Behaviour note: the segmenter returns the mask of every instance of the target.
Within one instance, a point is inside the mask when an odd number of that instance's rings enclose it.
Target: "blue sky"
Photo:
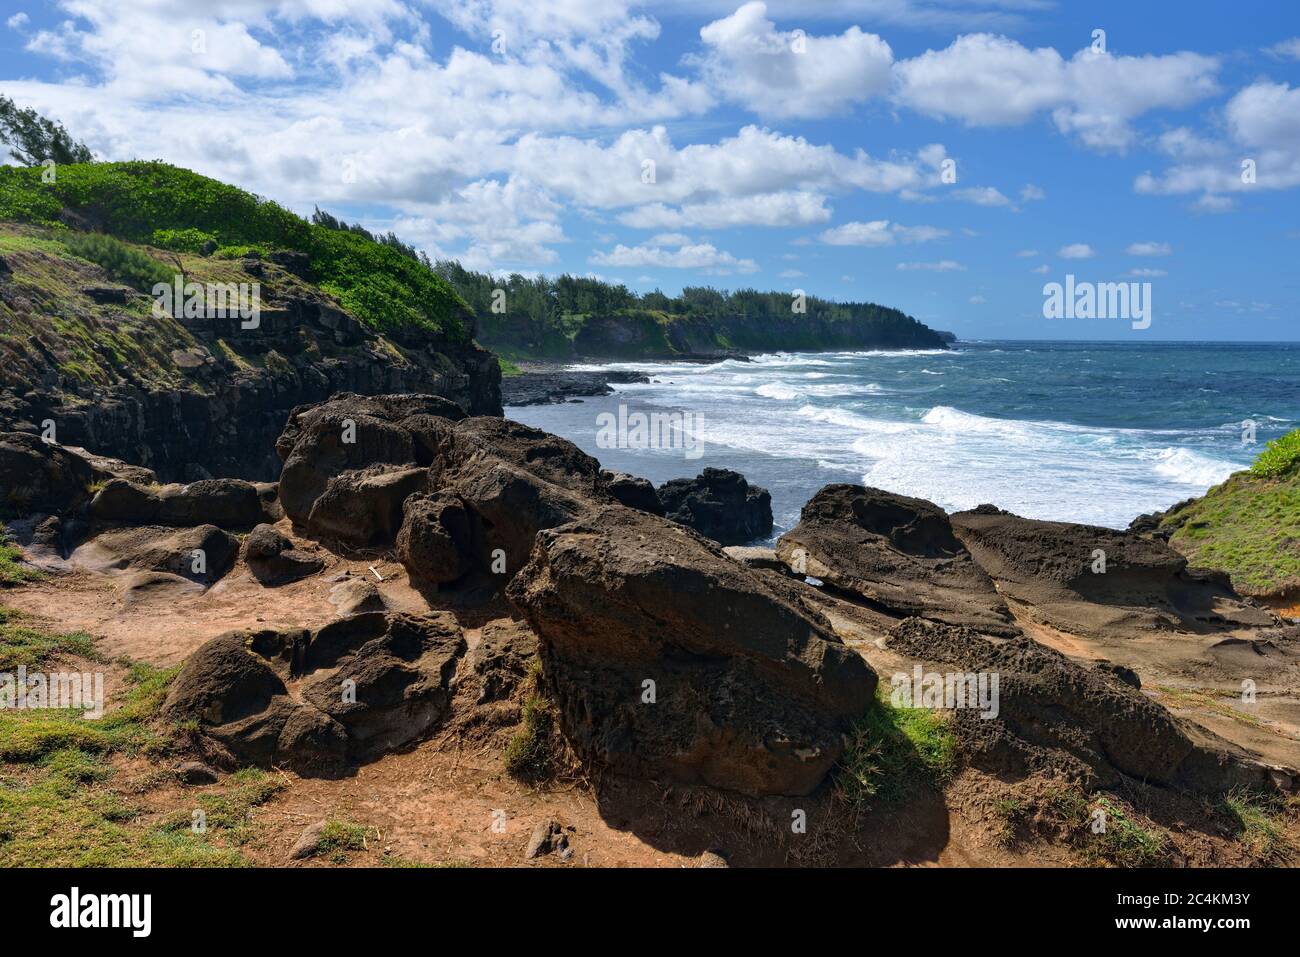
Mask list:
[[[1300,6],[1292,2],[1089,3],[1045,0],[831,0],[825,3],[595,0],[212,0],[69,0],[7,3],[0,15],[0,91],[62,120],[103,159],[160,158],[224,179],[308,214],[314,205],[402,236],[430,253],[495,272],[592,274],[642,290],[690,285],[799,289],[831,298],[877,300],[969,338],[1297,340],[1300,297]],[[1117,320],[1047,320],[1042,316],[1043,283],[1081,280],[1151,282],[1152,324],[1143,331]],[[1254,161],[1254,182],[1242,182],[1245,160]]]

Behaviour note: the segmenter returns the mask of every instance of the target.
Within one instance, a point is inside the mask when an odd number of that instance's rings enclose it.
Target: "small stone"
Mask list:
[[[314,854],[320,842],[324,830],[327,824],[327,820],[320,820],[308,826],[302,833],[290,852],[290,858],[295,860],[306,859]]]
[[[710,849],[700,855],[697,867],[702,868],[729,868],[728,861],[721,851],[714,849]]]
[[[562,831],[560,825],[552,820],[539,824],[533,831],[525,851],[525,860],[531,860],[548,853],[553,849],[552,840],[552,835]]]

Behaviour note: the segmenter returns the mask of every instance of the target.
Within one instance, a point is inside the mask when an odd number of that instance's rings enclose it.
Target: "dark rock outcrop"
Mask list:
[[[607,472],[603,472],[609,493],[614,499],[625,506],[656,515],[664,516],[664,507],[652,483],[646,479],[620,472]]]
[[[614,391],[610,383],[644,383],[650,381],[645,374],[629,371],[610,370],[597,372],[544,371],[524,373],[503,378],[501,382],[501,400],[504,407],[563,403],[583,397],[608,395]]]
[[[155,526],[145,526],[104,530],[78,546],[69,557],[71,564],[94,571],[103,572],[126,570],[163,572],[205,585],[216,582],[230,570],[239,552],[239,544],[234,537],[213,524],[184,529]]]
[[[740,545],[770,535],[773,525],[770,493],[765,489],[750,485],[741,473],[724,469],[707,468],[696,478],[671,480],[658,487],[657,493],[665,514],[669,519],[691,528],[724,545]]]
[[[263,585],[271,586],[289,583],[320,572],[324,567],[324,561],[318,557],[302,550],[295,549],[291,540],[271,526],[263,524],[255,527],[244,540],[241,551],[241,555],[253,576]]]
[[[1144,637],[1154,631],[1208,632],[1239,627],[1268,627],[1278,623],[1272,614],[1241,602],[1222,575],[1187,568],[1187,559],[1162,542],[1130,532],[1083,525],[1025,519],[996,509],[983,508],[950,516],[954,532],[997,585],[1000,592],[1033,619],[1066,632],[1096,638]]]
[[[105,484],[96,494],[90,505],[90,514],[99,522],[130,525],[157,524],[181,527],[207,523],[230,529],[244,529],[263,522],[268,512],[256,486],[240,479],[201,480],[185,485],[170,485],[154,489],[123,478],[114,478]]]
[[[992,582],[954,535],[947,515],[932,503],[862,486],[839,484],[823,487],[802,509],[799,525],[779,539],[777,553],[795,573],[811,576],[862,598],[887,613],[901,617],[918,616],[1008,637],[1020,632]]]
[[[228,632],[209,641],[190,657],[171,686],[161,714],[168,720],[198,722],[199,733],[217,755],[229,761],[288,767],[304,775],[331,776],[342,773],[351,762],[364,761],[405,746],[427,735],[443,717],[451,701],[449,685],[466,644],[453,616],[443,613],[424,615],[369,613],[339,620],[313,633],[304,630]]]
[[[95,478],[92,466],[82,457],[58,445],[44,442],[39,436],[28,433],[0,432],[0,514],[25,514],[33,512],[61,513],[73,509],[89,497],[89,489]]]
[[[985,718],[977,708],[960,707],[952,711],[964,755],[973,765],[993,774],[1019,776],[1040,772],[1065,776],[1091,787],[1115,788],[1123,776],[1145,782],[1216,793],[1236,787],[1273,788],[1271,770],[1228,742],[1181,721],[1126,682],[1100,670],[1083,667],[1025,636],[996,641],[968,629],[912,618],[899,623],[888,636],[889,647],[910,656],[954,668],[958,674],[997,676],[996,715]]]
[[[821,782],[842,751],[842,734],[869,703],[877,679],[867,664],[837,639],[824,620],[778,596],[757,573],[726,557],[718,546],[672,522],[619,506],[609,506],[567,526],[540,532],[530,562],[507,587],[507,595],[540,638],[545,675],[569,740],[585,758],[628,774],[702,783],[752,794],[807,794]]]

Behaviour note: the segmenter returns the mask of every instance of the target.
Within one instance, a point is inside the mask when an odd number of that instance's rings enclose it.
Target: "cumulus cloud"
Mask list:
[[[1170,244],[1162,242],[1136,242],[1129,245],[1126,251],[1129,255],[1146,257],[1155,256],[1168,256],[1173,252]]]
[[[635,246],[617,244],[611,251],[594,253],[589,260],[592,264],[619,267],[653,267],[677,269],[695,269],[721,275],[756,272],[759,266],[751,259],[739,258],[708,243],[691,243],[679,245],[674,249],[667,245],[658,245],[647,243]]]
[[[1085,48],[1067,60],[1051,47],[1032,49],[1006,37],[987,34],[971,34],[957,38],[949,47],[896,63],[896,101],[929,116],[963,121],[968,126],[1017,126],[1048,110],[1060,132],[1077,136],[1087,145],[1098,150],[1123,150],[1133,143],[1132,120],[1156,108],[1181,108],[1217,92],[1218,59],[1188,52],[1159,56],[1118,56]]]
[[[876,220],[867,222],[850,222],[823,232],[819,237],[823,243],[840,246],[866,246],[871,247],[890,246],[896,243],[912,244],[932,241],[949,235],[949,230],[928,226],[909,227],[886,220]]]
[[[1065,259],[1086,259],[1095,257],[1095,252],[1091,246],[1085,243],[1075,243],[1064,246],[1058,250],[1058,256]]]
[[[761,115],[772,117],[811,117],[828,115],[886,92],[891,84],[892,50],[881,37],[852,26],[840,35],[814,36],[801,30],[779,31],[768,17],[765,2],[745,3],[731,15],[708,24],[699,31],[706,52],[696,59],[702,74],[719,97],[736,102]]]

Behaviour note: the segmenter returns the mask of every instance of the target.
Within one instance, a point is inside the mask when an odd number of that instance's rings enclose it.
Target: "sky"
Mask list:
[[[1288,0],[1154,2],[1046,0],[664,0],[205,0],[3,0],[0,4],[0,92],[59,120],[103,160],[159,158],[235,184],[309,216],[314,206],[400,237],[431,255],[495,273],[592,275],[642,292],[696,286],[772,289],[887,304],[964,338],[1283,341],[1300,340],[1300,3]],[[1150,324],[1119,318],[1045,318],[1044,284],[1149,282]]]

